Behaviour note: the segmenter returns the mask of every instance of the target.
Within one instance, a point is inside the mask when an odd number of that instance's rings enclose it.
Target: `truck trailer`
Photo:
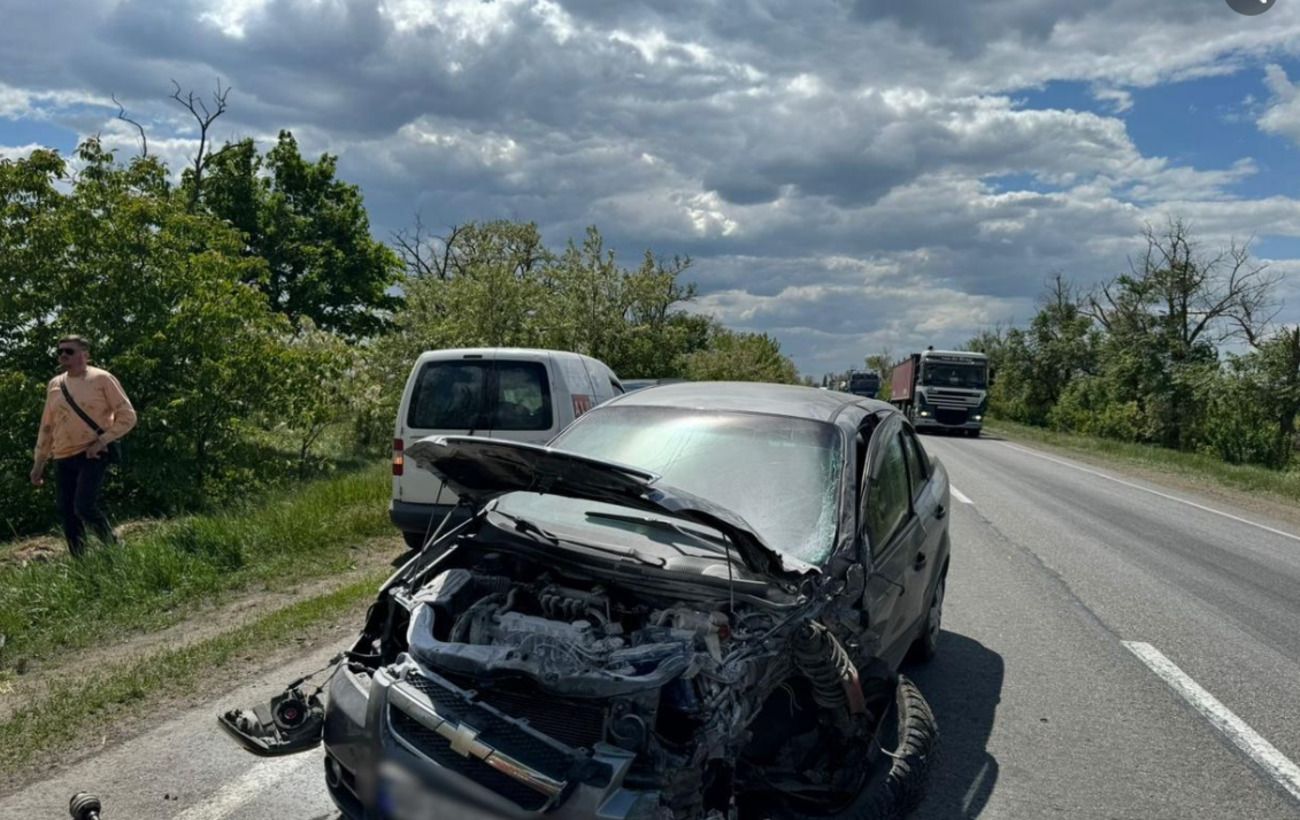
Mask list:
[[[901,410],[918,430],[956,430],[973,437],[979,437],[988,401],[989,369],[987,355],[975,352],[928,349],[922,352],[912,354],[895,365],[891,371],[891,402]]]

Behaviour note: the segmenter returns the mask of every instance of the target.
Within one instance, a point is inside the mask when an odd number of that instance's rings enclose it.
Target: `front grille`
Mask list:
[[[490,710],[469,700],[465,694],[445,683],[418,675],[411,675],[406,682],[429,697],[439,715],[458,724],[465,723],[477,730],[481,741],[556,780],[564,780],[573,762],[573,756],[560,745],[535,732],[531,732],[502,718]],[[447,741],[432,733],[439,748],[447,747]],[[394,714],[401,714],[400,710],[393,709]],[[484,766],[475,760],[473,765]]]
[[[527,721],[530,727],[574,748],[591,748],[604,737],[604,710],[599,706],[587,703],[540,697],[536,694],[490,689],[479,692],[479,699],[512,717]]]
[[[526,810],[538,810],[544,806],[548,798],[525,784],[501,773],[481,761],[462,756],[451,750],[447,740],[398,709],[390,708],[390,723],[395,734],[439,765],[464,777],[504,797]]]
[[[932,390],[926,393],[926,403],[939,407],[958,408],[970,408],[977,407],[982,401],[982,396],[960,393],[948,393]]]

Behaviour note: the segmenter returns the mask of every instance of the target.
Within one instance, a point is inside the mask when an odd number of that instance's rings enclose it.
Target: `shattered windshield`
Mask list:
[[[671,408],[613,407],[595,411],[561,435],[554,443],[559,449],[638,467],[661,474],[664,482],[713,502],[741,516],[770,547],[806,562],[819,564],[830,554],[835,534],[841,458],[840,436],[832,425],[801,419],[757,414],[689,412]]]

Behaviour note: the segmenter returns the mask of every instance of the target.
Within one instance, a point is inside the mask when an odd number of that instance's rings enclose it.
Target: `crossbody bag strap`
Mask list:
[[[103,436],[104,430],[92,418],[81,409],[70,393],[66,385],[66,378],[60,381],[60,388],[65,399],[73,410],[87,425],[93,429],[97,436]]]

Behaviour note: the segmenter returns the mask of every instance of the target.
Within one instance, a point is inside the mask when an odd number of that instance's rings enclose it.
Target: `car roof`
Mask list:
[[[746,412],[788,416],[831,422],[847,406],[857,406],[869,412],[887,411],[894,408],[888,403],[840,392],[802,386],[751,382],[682,382],[645,388],[615,398],[603,406],[642,406]]]
[[[480,356],[507,357],[511,355],[524,355],[540,357],[572,357],[598,364],[608,369],[608,365],[596,358],[575,352],[550,349],[513,347],[474,347],[472,348],[451,348],[427,350],[422,352],[418,358],[419,362]]]

